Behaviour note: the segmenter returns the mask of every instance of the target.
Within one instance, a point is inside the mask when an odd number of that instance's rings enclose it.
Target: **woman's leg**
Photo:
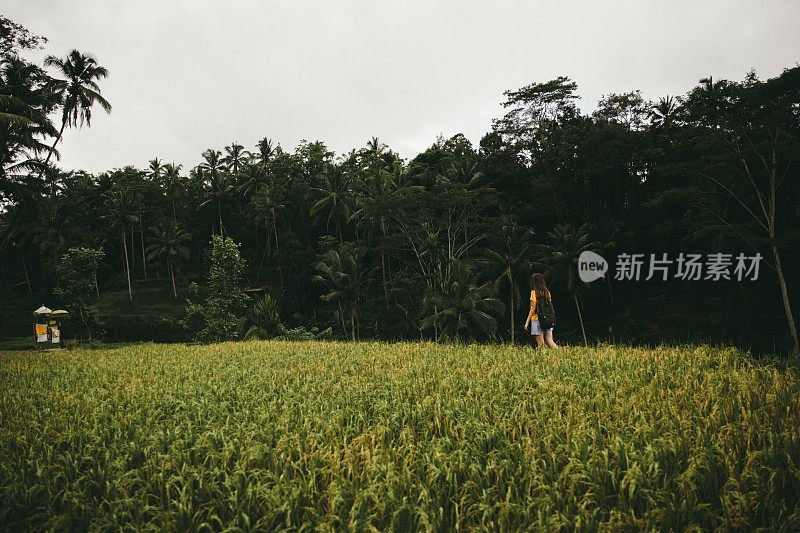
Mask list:
[[[534,335],[535,338],[537,343],[537,346],[541,347],[544,343],[544,340],[542,335]]]
[[[555,349],[559,346],[554,342],[552,333],[546,333],[544,336],[544,340],[547,344],[550,347]]]

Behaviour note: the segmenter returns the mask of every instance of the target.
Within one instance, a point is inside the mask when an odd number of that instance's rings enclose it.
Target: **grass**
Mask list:
[[[796,367],[757,365],[735,350],[701,347],[642,349],[605,346],[544,351],[500,346],[449,346],[430,344],[246,342],[199,346],[145,344],[110,350],[0,353],[0,523],[10,530],[75,529],[263,530],[336,529],[418,530],[487,529],[617,530],[756,529],[798,530],[800,524],[800,377]]]
[[[0,339],[0,351],[11,350],[32,350],[34,347],[34,338],[32,333],[30,336],[22,337],[11,337],[3,339]]]
[[[183,317],[187,298],[189,296],[188,289],[180,287],[177,289],[178,299],[174,298],[170,282],[170,280],[151,280],[147,282],[140,281],[134,289],[134,299],[130,299],[126,288],[123,290],[102,292],[98,304],[98,310],[101,317],[116,316],[148,316],[166,318],[179,319]]]

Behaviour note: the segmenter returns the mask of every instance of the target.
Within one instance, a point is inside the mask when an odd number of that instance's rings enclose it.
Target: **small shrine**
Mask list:
[[[43,305],[34,312],[34,333],[35,347],[38,349],[61,349],[61,320],[68,317],[69,313],[65,310],[51,310]]]

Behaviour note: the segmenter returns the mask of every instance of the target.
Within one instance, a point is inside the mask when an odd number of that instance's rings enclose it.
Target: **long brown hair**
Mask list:
[[[543,275],[540,273],[534,273],[531,277],[531,290],[536,292],[536,296],[537,308],[538,309],[540,302],[546,302],[549,298],[549,291],[546,285]]]

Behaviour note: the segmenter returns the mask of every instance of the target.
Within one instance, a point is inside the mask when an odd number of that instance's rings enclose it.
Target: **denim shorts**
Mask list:
[[[552,327],[544,331],[541,329],[540,324],[538,320],[530,322],[531,334],[533,335],[537,335],[552,334],[553,330]]]

